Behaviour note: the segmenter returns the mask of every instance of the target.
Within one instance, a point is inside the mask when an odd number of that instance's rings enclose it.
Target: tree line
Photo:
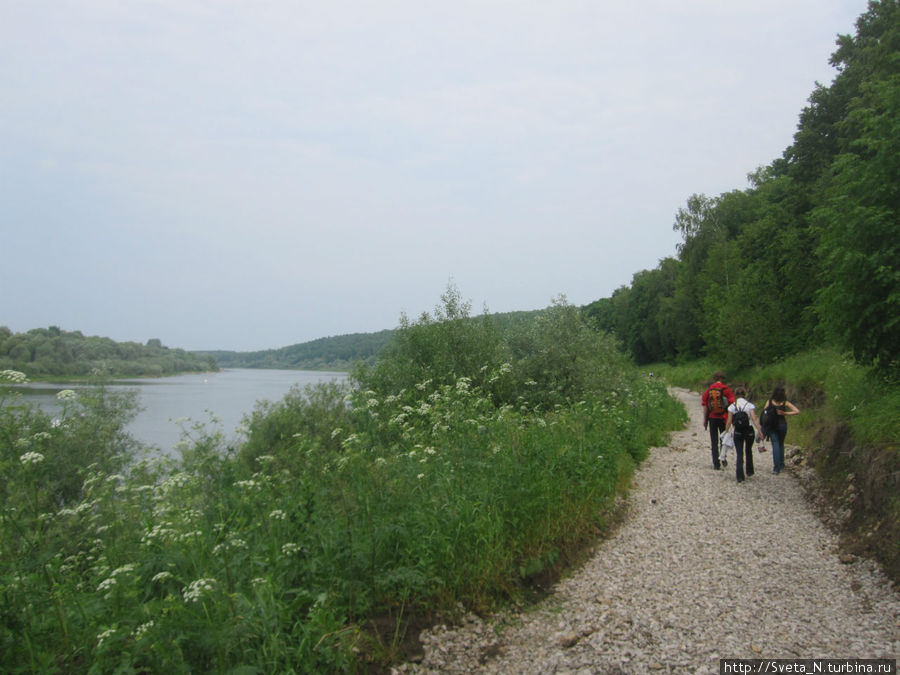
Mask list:
[[[321,338],[280,348],[247,352],[227,351],[223,350],[203,352],[215,360],[221,367],[234,368],[327,370],[348,371],[358,362],[367,362],[372,363],[391,338],[393,330],[383,330],[375,333],[359,333]]]
[[[219,350],[202,353],[213,358],[221,368],[293,369],[350,371],[358,364],[374,365],[392,340],[396,332],[393,328],[371,333],[357,333],[321,338],[276,349],[245,352]],[[499,328],[505,330],[526,325],[540,315],[544,310],[527,311],[491,314],[491,319]]]
[[[146,344],[134,342],[118,342],[106,337],[85,336],[79,331],[65,331],[56,326],[32,329],[24,333],[13,333],[7,326],[0,326],[0,370],[18,370],[32,378],[51,376],[78,377],[99,373],[108,376],[160,376],[183,372],[213,371],[218,369],[215,360],[209,356],[166,347],[156,338],[148,340]]]
[[[897,0],[871,1],[856,23],[856,35],[840,35],[830,62],[838,71],[830,86],[817,84],[801,114],[793,142],[778,159],[748,175],[750,187],[714,196],[693,194],[675,216],[674,229],[683,235],[675,256],[662,259],[656,268],[636,273],[630,284],[584,308],[605,329],[615,332],[638,363],[683,362],[707,355],[731,369],[773,361],[824,343],[852,354],[861,364],[872,365],[896,379],[900,349],[900,225],[900,12]]]

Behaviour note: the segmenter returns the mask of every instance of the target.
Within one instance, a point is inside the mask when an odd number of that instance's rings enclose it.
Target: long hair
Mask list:
[[[786,396],[784,387],[779,386],[774,389],[770,400],[773,402],[786,402]]]

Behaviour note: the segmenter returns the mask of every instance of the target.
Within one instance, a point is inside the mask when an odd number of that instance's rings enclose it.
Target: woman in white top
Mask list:
[[[763,436],[761,428],[755,412],[755,406],[746,399],[746,390],[742,387],[738,387],[735,392],[736,398],[735,402],[729,406],[726,423],[726,431],[733,429],[734,442],[736,454],[736,478],[738,483],[745,481],[745,470],[744,466],[746,461],[746,477],[752,476],[754,472],[752,450],[754,439],[761,440]]]

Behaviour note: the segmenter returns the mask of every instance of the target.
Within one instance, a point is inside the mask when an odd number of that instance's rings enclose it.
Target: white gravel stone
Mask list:
[[[440,626],[423,632],[424,658],[396,667],[393,672],[419,675],[484,673],[488,674],[719,673],[719,658],[896,658],[900,649],[900,596],[875,563],[860,558],[841,558],[836,537],[820,520],[805,496],[799,480],[788,472],[773,476],[771,453],[754,453],[756,474],[738,485],[732,463],[723,471],[712,470],[707,434],[702,428],[699,394],[673,389],[692,415],[686,429],[673,434],[668,448],[655,448],[636,474],[625,519],[597,549],[590,560],[556,585],[551,595],[533,607],[483,620],[470,615],[460,628]]]

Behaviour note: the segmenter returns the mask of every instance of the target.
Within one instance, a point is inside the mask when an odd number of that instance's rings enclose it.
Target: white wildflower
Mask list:
[[[19,457],[19,461],[24,465],[27,466],[30,464],[36,464],[40,463],[44,461],[44,455],[38,452],[30,451],[25,453]]]
[[[135,639],[140,639],[154,626],[154,622],[155,621],[151,620],[139,626],[135,629],[134,634]]]
[[[158,573],[152,577],[151,581],[154,583],[161,582],[174,577],[169,571],[164,571],[159,573]]]
[[[5,380],[14,384],[23,384],[29,382],[27,377],[23,372],[12,370],[2,370],[0,373],[0,380]]]
[[[289,542],[282,545],[281,550],[283,554],[287,556],[295,554],[299,552],[301,548],[297,543]]]
[[[195,531],[190,531],[179,534],[176,539],[179,542],[184,542],[188,541],[202,537],[203,533],[198,530],[193,530]]]
[[[203,595],[213,592],[216,584],[215,579],[209,578],[202,578],[192,582],[183,589],[182,593],[185,603],[196,602],[200,600]]]
[[[243,480],[235,482],[235,486],[246,489],[251,490],[261,490],[262,488],[261,484],[253,479]]]
[[[245,541],[239,538],[233,537],[229,537],[226,541],[218,544],[213,548],[213,554],[217,555],[225,551],[235,549],[247,549],[248,547]]]
[[[112,572],[110,576],[113,578],[121,574],[132,572],[136,568],[136,564],[127,564],[118,568]]]
[[[102,592],[111,591],[117,582],[114,576],[111,576],[104,580],[99,584],[97,588],[97,592]]]
[[[57,400],[62,401],[72,400],[77,396],[75,391],[71,389],[65,389],[58,392],[56,396]]]
[[[286,514],[283,510],[277,509],[269,513],[269,518],[276,520],[286,520]]]
[[[102,645],[105,640],[115,634],[116,630],[115,628],[111,628],[101,632],[97,636],[97,648],[99,649]]]

